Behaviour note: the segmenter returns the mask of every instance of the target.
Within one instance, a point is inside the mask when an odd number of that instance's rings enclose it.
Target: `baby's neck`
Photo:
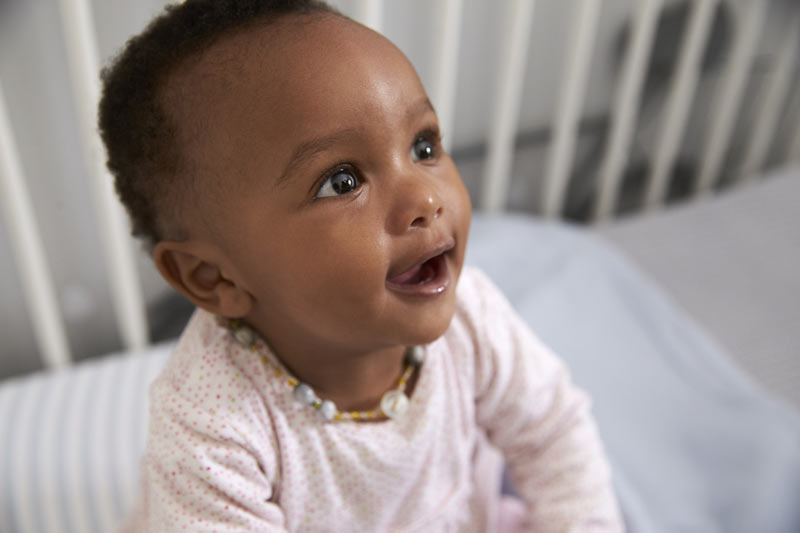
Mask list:
[[[404,360],[405,346],[396,346],[361,354],[342,356],[327,354],[321,357],[318,352],[309,358],[299,353],[276,354],[297,379],[310,385],[321,399],[333,401],[340,411],[362,411],[376,409],[384,393],[395,387],[404,370]]]

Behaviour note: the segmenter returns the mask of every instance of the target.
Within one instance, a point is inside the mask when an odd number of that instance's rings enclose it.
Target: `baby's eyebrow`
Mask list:
[[[411,118],[415,118],[428,112],[435,112],[434,107],[428,97],[423,97],[414,105],[409,108],[407,115]]]
[[[353,128],[348,128],[328,134],[313,138],[298,145],[292,154],[286,167],[283,172],[277,179],[275,183],[276,187],[281,187],[287,183],[294,170],[317,154],[326,150],[340,142],[347,137],[351,137],[357,131]]]

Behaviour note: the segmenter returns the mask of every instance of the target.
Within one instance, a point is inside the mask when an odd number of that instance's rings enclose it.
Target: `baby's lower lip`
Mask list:
[[[446,290],[450,283],[450,270],[445,252],[428,260],[407,272],[386,280],[386,286],[391,290],[407,294],[429,296],[440,294]]]

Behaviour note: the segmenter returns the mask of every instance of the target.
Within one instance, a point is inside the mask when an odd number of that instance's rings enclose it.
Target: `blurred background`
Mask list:
[[[0,74],[14,131],[74,358],[80,360],[120,349],[99,232],[77,130],[78,120],[57,0],[0,0]],[[523,99],[513,163],[508,207],[531,212],[544,168],[575,2],[558,0],[537,1],[524,74]],[[451,152],[474,199],[479,196],[492,114],[492,101],[504,28],[505,2],[464,0],[459,48],[457,97],[452,131],[443,131],[452,147]],[[595,176],[609,135],[609,117],[625,47],[630,35],[635,0],[604,0],[593,50],[587,90],[579,121],[578,138],[564,216],[577,223],[587,221]],[[623,213],[635,209],[653,156],[656,133],[689,14],[689,1],[667,0],[659,21],[642,95],[631,152],[624,176],[618,209]],[[699,155],[707,129],[712,90],[720,80],[732,47],[737,18],[748,2],[744,0],[725,0],[718,2],[701,66],[698,85],[668,192],[669,201],[680,202],[698,171]],[[43,368],[11,250],[7,228],[0,217],[0,379]],[[725,187],[727,171],[739,164],[753,123],[756,106],[774,72],[775,58],[796,0],[772,0],[768,7],[731,141],[716,187]],[[429,58],[434,42],[436,15],[427,0],[388,0],[383,3],[383,32],[409,56],[427,86],[434,76]],[[94,0],[93,5],[100,55],[104,64],[119,50],[128,36],[139,31],[166,3],[160,0]],[[177,336],[192,309],[163,283],[143,251],[137,265],[144,289],[151,337],[156,340]],[[796,61],[780,119],[766,158],[767,168],[790,148],[792,125],[800,121],[800,83]],[[355,9],[353,1],[331,1],[347,15]]]

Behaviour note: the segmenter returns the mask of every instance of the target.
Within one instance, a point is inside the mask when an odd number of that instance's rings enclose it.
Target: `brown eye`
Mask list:
[[[317,198],[336,196],[346,194],[358,188],[360,182],[353,172],[346,169],[340,169],[325,180],[316,195]]]
[[[413,161],[427,160],[435,157],[435,152],[434,145],[429,140],[424,137],[419,137],[413,142],[411,149],[411,157]]]

